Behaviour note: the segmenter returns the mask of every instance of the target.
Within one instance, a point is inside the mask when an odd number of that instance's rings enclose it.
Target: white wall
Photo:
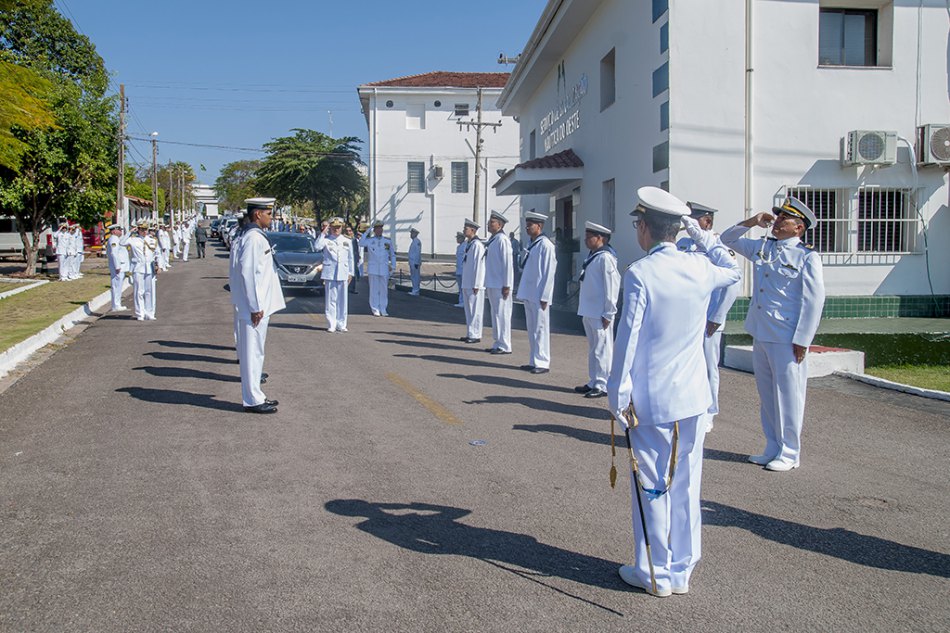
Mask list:
[[[475,176],[474,154],[475,130],[460,130],[454,110],[455,103],[469,103],[471,114],[462,121],[476,118],[477,91],[473,89],[415,89],[377,88],[374,97],[372,88],[361,88],[362,94],[369,95],[368,119],[371,138],[369,149],[369,174],[373,217],[386,223],[386,234],[393,238],[399,252],[405,252],[410,244],[409,229],[419,228],[424,255],[454,256],[457,243],[454,235],[462,229],[464,220],[473,216]],[[480,219],[483,229],[492,208],[506,213],[517,225],[518,211],[515,199],[496,197],[490,185],[497,180],[496,169],[511,169],[518,161],[518,124],[493,107],[501,89],[483,89],[483,122],[503,122],[497,133],[488,128],[483,131]],[[425,162],[427,176],[426,193],[407,193],[407,164],[410,160]],[[451,163],[463,161],[469,164],[469,193],[451,193]],[[412,112],[424,111],[424,129],[407,129],[407,107]],[[435,179],[432,168],[436,165],[443,167],[443,178]],[[394,101],[392,109],[385,106],[388,100]],[[436,100],[441,101],[441,107],[433,105]]]

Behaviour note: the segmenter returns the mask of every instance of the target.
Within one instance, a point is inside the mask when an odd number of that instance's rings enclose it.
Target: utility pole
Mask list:
[[[122,225],[123,229],[127,229],[127,222],[123,216],[124,204],[124,156],[125,150],[124,143],[125,139],[126,113],[126,104],[124,88],[124,84],[120,84],[120,110],[118,140],[118,154],[117,195],[116,211],[113,217],[113,222]]]
[[[157,167],[157,131],[150,134],[152,141],[152,199],[153,207],[152,220],[158,220],[158,211],[157,207],[158,203],[158,190]]]
[[[475,157],[474,197],[473,206],[473,220],[477,225],[480,221],[479,219],[481,168],[481,152],[483,143],[482,130],[487,127],[492,128],[496,133],[498,128],[503,124],[501,122],[495,123],[483,122],[482,117],[482,87],[477,88],[477,118],[475,121],[459,122],[460,132],[464,125],[469,132],[473,126],[476,130]]]
[[[175,220],[174,208],[173,183],[173,175],[171,167],[171,162],[169,159],[168,168],[168,176],[169,182],[167,200],[168,200],[169,214],[169,220],[171,228],[174,230],[176,225]]]

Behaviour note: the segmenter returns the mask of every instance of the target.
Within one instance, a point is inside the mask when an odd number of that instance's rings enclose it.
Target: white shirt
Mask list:
[[[582,317],[602,318],[612,322],[617,310],[617,299],[619,294],[621,278],[617,266],[617,258],[615,252],[610,247],[604,247],[588,256],[582,269],[580,283],[578,310],[577,314]]]
[[[485,286],[485,270],[484,245],[476,236],[466,242],[466,247],[463,257],[462,280],[461,287],[464,289],[483,289]]]
[[[170,246],[170,238],[167,231],[161,229],[158,233],[158,237],[160,248],[163,250],[169,250]]]
[[[355,268],[352,245],[349,239],[341,235],[337,236],[325,235],[321,233],[317,238],[315,244],[315,249],[324,253],[323,266],[321,276],[322,280],[341,281],[347,281],[349,276],[353,275]]]
[[[127,271],[129,267],[129,254],[127,248],[120,244],[121,238],[117,235],[111,234],[107,242],[107,252],[109,268],[112,274]]]
[[[367,275],[376,275],[388,277],[393,269],[396,267],[396,260],[395,249],[390,239],[384,236],[378,237],[371,233],[367,232],[363,237],[361,241],[361,245],[365,250],[365,269]]]
[[[739,267],[723,246],[717,245],[710,248],[709,255],[679,252],[673,243],[665,242],[653,247],[647,256],[633,263],[623,276],[624,306],[616,337],[613,361],[607,388],[610,409],[618,418],[631,401],[641,425],[653,425],[669,423],[706,412],[711,402],[703,344],[706,321],[706,306],[714,289],[736,283],[741,277]]]
[[[456,276],[461,277],[462,273],[464,255],[465,253],[465,249],[467,245],[467,241],[463,240],[457,245],[456,254]]]
[[[241,233],[239,250],[232,262],[232,267],[237,269],[230,275],[232,303],[236,306],[239,319],[250,320],[252,313],[262,312],[265,318],[286,307],[274,261],[272,247],[261,229],[254,226]]]
[[[547,236],[541,235],[530,244],[523,252],[523,272],[518,288],[516,298],[522,301],[543,302],[550,304],[553,297],[553,292],[556,263],[555,247]]]
[[[707,321],[713,323],[724,324],[728,313],[737,298],[740,291],[740,284],[734,284],[723,288],[717,289],[712,293],[707,311]],[[677,247],[680,251],[687,252],[706,252],[692,238],[684,237],[677,242]],[[721,243],[717,234],[713,234],[717,239]]]
[[[123,237],[119,242],[120,246],[127,246],[130,251],[131,260],[130,264],[132,273],[150,274],[153,273],[155,264],[157,260],[157,241],[149,236],[142,237],[135,233]]]
[[[418,237],[412,239],[408,252],[408,262],[411,264],[421,264],[422,260],[422,244]]]
[[[69,242],[70,238],[68,231],[58,231],[52,235],[54,235],[55,255],[68,255]]]
[[[490,237],[485,248],[485,273],[484,284],[486,288],[511,288],[513,284],[513,257],[510,239],[501,231]]]

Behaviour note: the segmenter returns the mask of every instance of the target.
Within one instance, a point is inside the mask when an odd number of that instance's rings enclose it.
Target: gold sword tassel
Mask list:
[[[611,414],[611,434],[610,438],[611,450],[611,466],[609,474],[609,480],[611,488],[615,488],[617,477],[617,470],[615,464],[616,451],[615,444],[615,425],[616,421],[615,417]]]

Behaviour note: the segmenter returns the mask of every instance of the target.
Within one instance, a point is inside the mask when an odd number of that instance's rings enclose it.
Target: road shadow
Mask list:
[[[393,354],[394,357],[401,358],[413,358],[423,360],[445,363],[453,365],[460,365],[520,371],[517,367],[503,364],[476,360],[468,358],[462,358],[434,355],[398,354]]]
[[[241,383],[240,377],[180,367],[164,367],[144,366],[132,368],[135,370],[143,371],[150,375],[169,378],[192,378],[224,382]]]
[[[435,340],[441,340],[455,342],[460,342],[458,337],[428,335],[422,334],[417,334],[408,332],[388,331],[367,331],[366,334],[376,334],[420,339]]]
[[[619,579],[617,572],[620,563],[578,553],[542,543],[529,535],[463,524],[458,520],[472,513],[466,509],[422,503],[375,503],[357,499],[337,499],[326,502],[325,508],[336,515],[366,518],[355,527],[380,539],[405,549],[426,554],[463,556],[482,561],[573,598],[604,609],[607,608],[546,584],[541,579],[555,577],[595,587],[625,592],[627,588]]]
[[[480,400],[462,401],[468,404],[517,404],[543,412],[556,413],[596,420],[610,420],[610,412],[605,408],[599,408],[568,404],[523,396],[508,396],[490,395]]]
[[[274,328],[283,329],[294,329],[325,332],[327,328],[326,327],[314,326],[295,323],[276,323],[272,322],[268,324],[268,329]]]
[[[713,449],[706,447],[703,454],[704,459],[709,459],[719,461],[738,463],[748,463],[748,455],[732,452]]]
[[[148,343],[159,345],[163,347],[167,347],[191,349],[201,349],[227,351],[234,351],[234,346],[226,346],[202,343],[195,343],[183,341],[159,340],[152,340]]]
[[[477,344],[466,344],[459,340],[453,345],[423,341],[418,341],[391,339],[375,339],[377,342],[419,348],[449,351],[454,351],[477,352],[485,353],[483,347]]]
[[[554,385],[549,385],[518,379],[499,376],[477,375],[447,374],[437,374],[441,377],[463,379],[478,383],[522,389],[526,389],[534,391],[543,390],[556,392],[574,394],[573,388],[562,387]],[[578,398],[584,399],[579,394]]]
[[[517,424],[512,426],[512,430],[559,435],[586,442],[602,445],[610,445],[610,437],[609,433],[602,433],[586,429],[554,424],[538,424],[534,425],[524,424]],[[623,442],[622,432],[618,429],[617,443]]]
[[[865,535],[842,528],[819,528],[779,519],[711,501],[702,501],[703,524],[708,525],[742,528],[766,540],[873,568],[929,575],[950,579],[950,555],[905,545],[877,537]]]
[[[142,355],[150,356],[159,360],[163,360],[177,362],[204,362],[226,364],[233,364],[234,360],[210,356],[172,352],[149,352]]]
[[[233,402],[226,402],[215,399],[211,394],[199,394],[174,390],[154,389],[135,387],[116,388],[116,393],[126,393],[138,400],[160,404],[188,405],[215,410],[233,412],[244,412],[241,404]]]

